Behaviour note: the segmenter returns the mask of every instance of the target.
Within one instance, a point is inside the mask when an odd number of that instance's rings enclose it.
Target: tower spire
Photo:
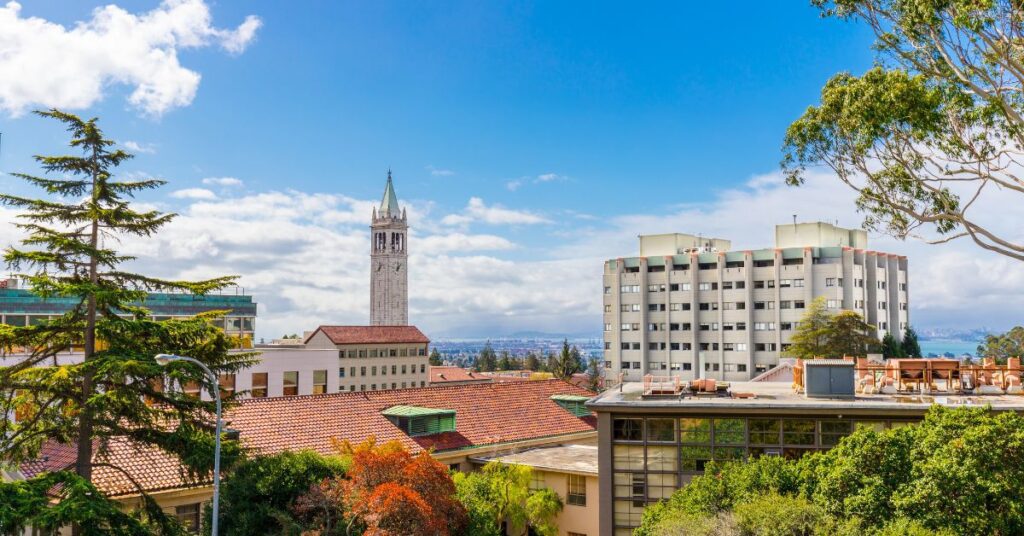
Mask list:
[[[380,212],[382,213],[386,211],[392,216],[398,216],[400,212],[397,196],[393,186],[391,168],[388,169],[386,186],[380,207]]]

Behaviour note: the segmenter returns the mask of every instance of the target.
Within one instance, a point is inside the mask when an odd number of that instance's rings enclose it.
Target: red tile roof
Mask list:
[[[240,431],[243,444],[266,455],[286,450],[310,449],[325,454],[335,453],[332,439],[360,442],[373,435],[380,442],[396,440],[412,452],[428,449],[441,451],[547,437],[596,430],[593,420],[577,418],[549,398],[555,394],[572,394],[590,396],[594,393],[559,380],[531,382],[467,384],[410,389],[341,393],[243,400],[229,415],[230,427]],[[438,435],[409,437],[380,413],[395,404],[456,410],[456,431]]]
[[[466,369],[454,366],[430,366],[430,384],[442,384],[448,382],[478,382],[483,383],[493,381],[490,377],[478,374]]]
[[[94,445],[93,483],[108,496],[115,497],[138,494],[138,489],[132,479],[150,493],[163,490],[185,488],[209,482],[209,478],[194,478],[187,474],[177,458],[151,446],[142,446],[122,437],[110,438],[105,446],[97,440]],[[22,464],[19,469],[27,479],[48,471],[74,470],[77,448],[75,443],[64,444],[53,441],[48,441],[42,445],[39,458]]]
[[[56,471],[72,467],[75,463],[77,455],[77,448],[75,444],[68,444],[58,443],[54,441],[48,441],[43,444],[37,459],[23,463],[19,468],[21,473],[27,478],[31,478],[43,472],[51,471]]]
[[[559,380],[452,385],[412,389],[353,392],[244,400],[225,417],[229,427],[239,431],[244,445],[261,454],[273,454],[288,450],[312,450],[325,454],[336,454],[332,439],[361,442],[372,436],[379,442],[396,440],[412,452],[432,449],[438,452],[595,431],[596,423],[593,417],[577,418],[550,399],[554,394],[595,395],[590,391]],[[126,439],[114,438],[105,449],[97,448],[94,460],[120,467],[148,492],[191,487],[200,483],[187,476],[175,458],[153,447],[139,447]],[[439,409],[451,409],[456,411],[456,431],[411,438],[381,415],[381,411],[397,405],[408,405]],[[75,446],[49,443],[44,448],[44,458],[21,465],[22,472],[29,477],[44,471],[70,467],[74,464]],[[135,486],[124,473],[109,467],[95,467],[93,480],[103,492],[113,497],[137,494]]]
[[[305,339],[306,343],[318,332],[323,332],[334,344],[366,344],[389,343],[429,343],[430,341],[416,326],[319,326],[316,330]]]

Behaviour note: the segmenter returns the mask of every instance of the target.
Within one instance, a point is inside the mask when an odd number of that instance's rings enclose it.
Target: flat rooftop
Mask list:
[[[606,391],[588,401],[587,408],[599,412],[628,412],[632,410],[696,413],[831,413],[868,414],[875,413],[919,415],[924,413],[934,404],[952,407],[968,406],[979,407],[990,406],[995,410],[1024,412],[1024,395],[993,394],[971,395],[935,393],[925,394],[858,394],[852,399],[809,398],[794,392],[789,382],[730,382],[730,391],[734,396],[698,395],[661,395],[644,397],[642,382],[628,382],[617,388]],[[753,394],[751,398],[736,398],[739,393]]]
[[[472,457],[472,461],[480,463],[495,461],[502,463],[525,465],[536,469],[590,475],[598,475],[598,447],[594,445],[566,445],[562,446],[536,448],[509,455],[486,457]]]

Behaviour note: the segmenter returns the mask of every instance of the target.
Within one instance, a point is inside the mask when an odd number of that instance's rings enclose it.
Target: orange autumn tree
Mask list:
[[[338,445],[339,451],[350,463],[347,475],[336,483],[349,528],[357,524],[365,527],[365,534],[371,536],[402,536],[412,534],[428,536],[452,536],[462,533],[468,519],[466,511],[456,498],[456,489],[446,467],[424,452],[414,456],[394,441],[379,445],[373,438],[354,446],[346,442]]]

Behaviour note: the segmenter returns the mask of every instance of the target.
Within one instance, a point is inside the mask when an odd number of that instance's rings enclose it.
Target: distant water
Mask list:
[[[930,352],[941,356],[947,352],[951,353],[955,356],[960,356],[966,353],[973,356],[977,351],[977,347],[980,343],[976,341],[948,340],[919,340],[922,352],[926,357]]]

